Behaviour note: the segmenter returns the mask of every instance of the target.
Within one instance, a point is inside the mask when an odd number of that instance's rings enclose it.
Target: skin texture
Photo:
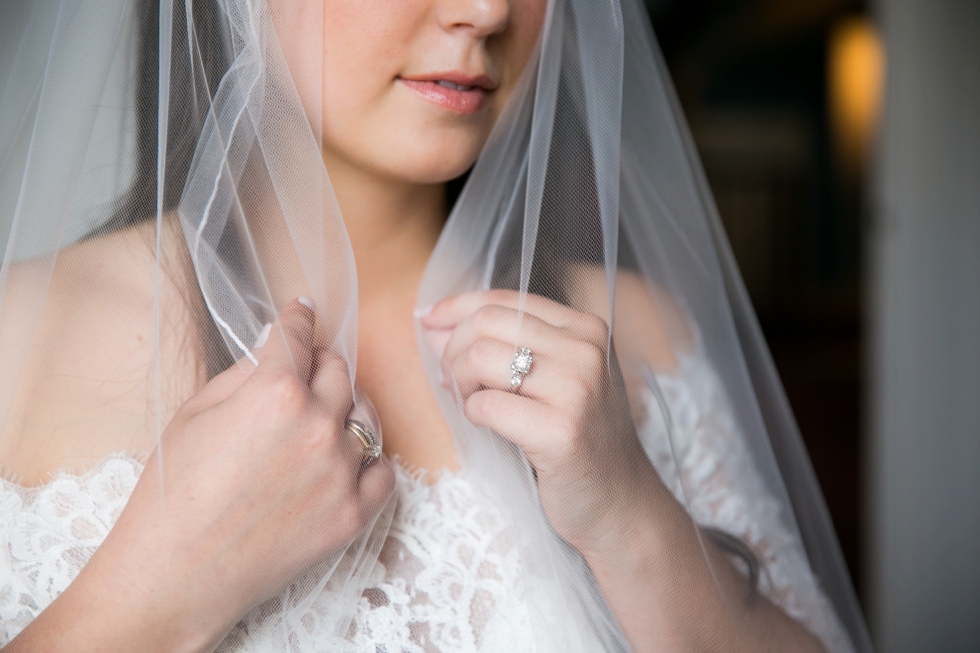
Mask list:
[[[281,314],[254,367],[235,365],[209,382],[180,408],[165,431],[127,505],[103,544],[70,587],[4,650],[9,651],[209,651],[248,609],[275,595],[303,570],[343,549],[376,515],[393,490],[393,472],[385,460],[361,470],[361,449],[342,426],[352,405],[346,365],[337,356],[313,346],[314,314],[295,300]]]
[[[162,439],[167,465],[159,465],[157,449],[118,523],[76,581],[6,651],[209,651],[243,612],[275,593],[315,561],[339,551],[370,520],[391,493],[393,472],[384,460],[358,474],[358,446],[342,426],[351,402],[343,364],[314,346],[314,315],[295,301],[283,312],[255,370],[234,367],[197,390],[184,390]],[[358,384],[374,402],[385,431],[385,451],[413,467],[435,471],[456,466],[452,439],[422,369],[414,333],[413,303],[421,274],[445,220],[444,183],[471,167],[533,50],[544,14],[545,0],[334,0],[300,3],[272,2],[277,30],[290,34],[283,51],[313,126],[322,136],[323,156],[354,247],[359,287]],[[641,449],[631,419],[629,382],[608,372],[608,325],[580,304],[577,309],[529,296],[521,339],[535,353],[534,367],[519,395],[507,391],[504,375],[513,353],[517,295],[505,291],[448,297],[422,318],[422,326],[440,342],[444,379],[458,391],[466,416],[476,424],[492,428],[521,447],[537,471],[542,504],[556,531],[583,554],[628,638],[636,651],[818,651],[821,647],[804,629],[762,598],[746,607],[744,581],[723,556],[709,547],[713,577],[693,524],[660,481]],[[649,323],[648,350],[637,353],[656,368],[670,370],[677,364],[669,342],[683,342],[683,317],[624,272],[619,284],[624,306]],[[487,76],[494,86],[481,111],[461,115],[407,90],[400,78],[446,71]],[[42,465],[20,472],[36,481],[71,457],[68,441],[31,428],[37,395],[25,393],[16,450],[2,459],[9,469],[42,438],[54,444]],[[133,426],[109,409],[93,418],[93,430],[105,434],[93,451],[113,451]],[[140,234],[114,234],[93,253],[73,249],[83,270]],[[603,278],[584,268],[570,274],[571,294],[587,295]],[[65,269],[54,278],[82,297],[93,292],[84,277]],[[76,352],[58,350],[37,383],[56,377]],[[106,328],[142,353],[140,334],[92,321],[78,328]],[[73,318],[82,308],[67,309],[55,299],[42,323]],[[76,407],[54,398],[43,405],[69,423]],[[111,291],[132,277],[121,272],[98,287]],[[309,528],[314,522],[339,525],[327,533]],[[171,490],[164,502],[157,488],[162,479]],[[153,265],[136,255],[136,267]],[[110,378],[111,368],[94,372]],[[138,441],[149,452],[152,440]]]

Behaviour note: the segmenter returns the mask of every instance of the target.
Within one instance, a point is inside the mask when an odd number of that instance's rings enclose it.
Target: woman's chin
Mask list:
[[[345,160],[364,170],[376,173],[388,180],[427,185],[446,182],[466,172],[476,161],[492,129],[494,113],[487,109],[474,116],[461,117],[412,95],[405,101],[387,102],[377,111],[363,109],[359,117],[354,107],[347,107],[331,121],[323,121],[323,148],[341,161]]]
[[[479,149],[473,147],[473,151],[460,151],[448,146],[442,149],[427,147],[404,153],[404,156],[390,156],[382,167],[384,176],[407,183],[423,185],[439,184],[447,182],[460,176],[472,167],[479,153]]]

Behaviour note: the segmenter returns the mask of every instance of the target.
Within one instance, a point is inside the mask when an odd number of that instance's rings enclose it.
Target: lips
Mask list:
[[[466,114],[477,113],[485,107],[492,91],[496,88],[496,84],[485,76],[469,76],[454,72],[449,72],[397,78],[400,82],[424,99],[457,113]]]

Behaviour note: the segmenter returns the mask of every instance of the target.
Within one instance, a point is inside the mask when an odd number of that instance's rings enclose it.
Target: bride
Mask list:
[[[0,280],[0,516],[0,641],[7,651],[599,651],[870,651],[817,489],[728,252],[638,1],[602,3],[586,0],[267,0],[66,1],[5,8],[0,33],[0,217],[8,234]]]

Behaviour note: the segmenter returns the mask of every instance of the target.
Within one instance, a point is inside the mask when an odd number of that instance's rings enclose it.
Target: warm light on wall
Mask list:
[[[842,21],[833,29],[829,46],[828,78],[831,119],[836,152],[847,173],[859,173],[863,167],[876,131],[880,113],[884,83],[885,63],[885,53],[876,29],[867,18],[853,17]]]

